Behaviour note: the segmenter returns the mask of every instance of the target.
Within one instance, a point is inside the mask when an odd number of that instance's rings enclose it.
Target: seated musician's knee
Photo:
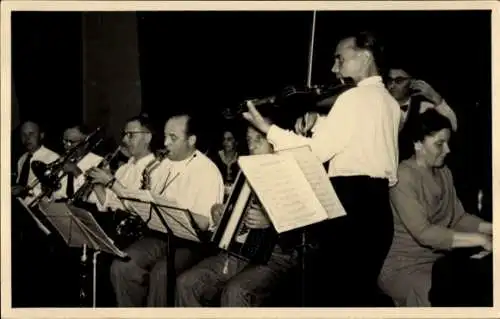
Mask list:
[[[151,282],[160,281],[165,281],[165,280],[167,276],[167,264],[166,260],[161,260],[157,262],[156,262],[153,267],[150,273],[150,280]]]
[[[133,259],[131,259],[126,261],[122,260],[114,260],[111,265],[110,269],[111,281],[114,282],[118,280],[122,280],[124,279],[132,281],[138,281],[138,282],[142,281],[142,276],[143,272]]]
[[[255,304],[254,299],[254,294],[245,287],[243,286],[241,282],[235,281],[230,281],[225,287],[222,292],[221,297],[221,307],[247,307]]]
[[[197,289],[197,288],[202,282],[200,276],[196,273],[198,272],[188,270],[184,272],[177,276],[176,281],[176,288],[178,291],[187,292],[192,292],[194,293]]]

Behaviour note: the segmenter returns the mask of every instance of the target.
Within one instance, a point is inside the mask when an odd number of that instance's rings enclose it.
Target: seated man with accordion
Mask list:
[[[252,192],[245,207],[241,223],[238,228],[235,241],[240,243],[238,253],[223,251],[202,261],[197,265],[181,274],[177,278],[177,284],[176,307],[201,307],[205,306],[238,307],[255,307],[262,306],[285,278],[288,273],[297,265],[298,257],[295,244],[292,239],[296,239],[293,232],[278,236],[263,208],[258,201],[257,197]],[[251,155],[265,154],[273,152],[272,146],[260,132],[249,126],[247,132],[247,143]],[[218,204],[212,208],[214,223],[220,223],[223,206]],[[244,180],[240,174],[235,184],[235,188]],[[236,192],[235,190],[228,200],[231,201]],[[271,122],[269,115],[266,119]]]

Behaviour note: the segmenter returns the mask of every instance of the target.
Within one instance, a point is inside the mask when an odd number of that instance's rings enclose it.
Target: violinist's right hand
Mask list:
[[[306,136],[309,131],[314,127],[318,118],[318,113],[316,112],[307,112],[304,116],[300,117],[296,120],[295,127],[295,132],[303,136]]]

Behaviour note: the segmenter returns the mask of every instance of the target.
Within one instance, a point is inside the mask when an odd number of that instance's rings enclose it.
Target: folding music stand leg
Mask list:
[[[157,208],[157,206],[153,209],[159,218],[162,224],[165,228],[167,232],[167,239],[166,260],[167,282],[166,293],[167,291],[167,307],[175,307],[175,287],[176,283],[175,262],[175,246],[173,243],[173,233],[169,227],[166,221]]]
[[[301,235],[301,248],[300,252],[301,272],[301,303],[302,307],[305,307],[307,303],[306,301],[307,295],[306,286],[307,288],[306,271],[306,264],[307,244],[307,240],[306,233],[304,230]]]
[[[86,306],[86,302],[87,294],[85,287],[86,287],[87,277],[86,271],[87,261],[87,245],[83,243],[82,250],[82,254],[80,258],[81,269],[79,270],[81,271],[80,276],[80,291],[79,296],[80,302],[80,306],[84,307]]]
[[[93,286],[93,299],[92,304],[93,308],[96,308],[96,294],[97,276],[97,257],[100,253],[102,251],[98,250],[94,252],[93,257],[93,282],[92,280]]]

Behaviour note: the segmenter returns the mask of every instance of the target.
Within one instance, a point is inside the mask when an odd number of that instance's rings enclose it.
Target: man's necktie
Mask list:
[[[23,164],[20,175],[19,181],[19,185],[23,186],[27,186],[30,169],[31,160],[33,156],[33,154],[29,153],[28,154]]]
[[[70,173],[70,174],[67,175],[67,180],[66,195],[69,199],[70,198],[74,195],[74,175]]]
[[[403,104],[405,105],[401,105],[400,107],[403,112],[407,112],[409,107],[409,104]]]

